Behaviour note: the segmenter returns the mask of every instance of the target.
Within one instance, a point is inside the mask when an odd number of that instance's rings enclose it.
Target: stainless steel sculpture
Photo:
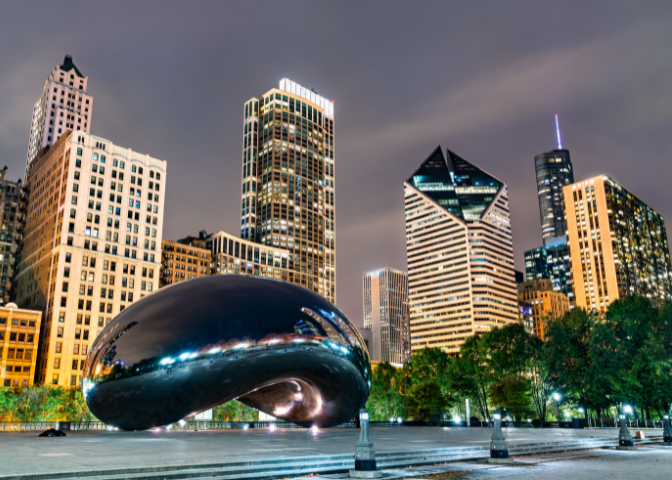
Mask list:
[[[279,418],[306,425],[334,426],[354,418],[368,398],[371,376],[370,360],[364,343],[356,329],[337,308],[318,294],[293,284],[274,280],[232,275],[216,275],[183,282],[160,290],[144,298],[122,312],[103,330],[94,343],[84,368],[83,390],[89,408],[96,417],[110,425],[129,430],[147,429],[173,423],[185,417],[234,399]]]

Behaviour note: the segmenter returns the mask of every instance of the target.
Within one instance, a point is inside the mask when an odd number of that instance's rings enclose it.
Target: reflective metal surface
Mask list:
[[[355,328],[337,308],[316,293],[288,282],[233,275],[216,275],[191,280],[164,288],[139,301],[118,315],[101,333],[94,343],[84,368],[83,390],[89,408],[96,417],[110,425],[129,430],[139,430],[170,424],[190,415],[234,399],[279,418],[307,425],[333,426],[352,419],[367,400],[371,377],[370,360],[363,341]]]

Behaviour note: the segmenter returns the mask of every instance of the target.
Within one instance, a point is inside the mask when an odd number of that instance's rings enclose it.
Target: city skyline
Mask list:
[[[314,48],[330,55],[279,61],[271,59],[260,66],[219,70],[231,60],[238,66],[266,49],[263,45],[242,46],[239,52],[221,52],[221,61],[212,62],[213,54],[199,51],[211,34],[218,46],[245,36],[243,28],[224,35],[202,13],[191,16],[204,23],[200,34],[183,34],[170,44],[174,51],[150,57],[155,42],[130,30],[128,40],[108,47],[97,40],[79,12],[63,11],[82,27],[45,46],[44,35],[54,32],[45,21],[59,16],[46,5],[44,18],[37,17],[35,28],[44,30],[21,48],[15,47],[31,32],[18,32],[9,23],[3,29],[0,56],[13,67],[0,74],[6,89],[0,95],[0,153],[12,180],[22,178],[31,110],[49,72],[68,54],[92,82],[87,92],[96,99],[96,120],[91,133],[169,161],[171,170],[167,187],[164,238],[175,239],[195,234],[200,230],[238,232],[240,193],[240,105],[255,92],[262,92],[285,76],[334,100],[339,120],[338,211],[338,305],[358,326],[362,325],[360,277],[363,273],[386,265],[406,271],[403,220],[403,195],[397,185],[431,144],[446,144],[488,171],[498,171],[509,186],[516,267],[523,271],[523,252],[542,244],[534,176],[534,155],[555,148],[554,113],[561,114],[564,147],[572,151],[576,182],[603,173],[626,185],[628,190],[669,220],[672,216],[666,180],[672,173],[667,136],[672,117],[665,105],[672,100],[662,79],[667,77],[670,53],[661,49],[672,10],[618,6],[595,26],[591,22],[599,13],[586,7],[584,19],[576,18],[570,35],[543,40],[521,47],[519,38],[502,28],[500,44],[485,46],[476,42],[478,31],[489,26],[487,17],[467,38],[477,44],[452,52],[449,63],[436,56],[460,33],[439,29],[437,35],[424,33],[409,46],[393,34],[404,18],[397,4],[389,8],[393,15],[370,34],[349,32],[366,47],[364,53],[350,51],[343,31],[333,32],[336,38],[316,38]],[[452,7],[430,19],[430,8],[419,7],[415,17],[423,30],[450,14],[478,15],[473,9]],[[532,9],[523,22],[549,17],[568,18],[570,7],[547,6]],[[394,43],[396,57],[378,56],[378,68],[360,68],[371,55],[388,50],[375,40],[375,33]],[[342,14],[327,18],[336,10],[322,5],[313,13],[328,31],[345,20]],[[28,18],[28,8],[13,4],[4,18]],[[290,14],[272,6],[261,20],[264,25],[276,14],[289,20]],[[180,16],[174,8],[156,23],[174,24]],[[300,39],[290,39],[290,48],[313,48]],[[142,7],[133,23],[149,18],[149,8]],[[223,9],[240,19],[247,8]],[[643,175],[642,164],[656,169],[656,175]],[[176,68],[179,55],[190,68]],[[416,74],[432,64],[431,76]],[[363,19],[371,19],[372,9],[363,8]],[[409,72],[399,70],[402,61],[409,63]],[[493,49],[475,64],[470,60]],[[638,55],[645,48],[655,50],[647,56]],[[102,9],[115,18],[114,8]],[[80,40],[89,31],[91,41]],[[625,63],[639,67],[621,69]],[[160,35],[156,41],[171,40]]]

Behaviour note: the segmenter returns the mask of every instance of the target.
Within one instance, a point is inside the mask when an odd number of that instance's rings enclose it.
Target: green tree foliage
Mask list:
[[[523,417],[527,417],[532,411],[531,406],[532,402],[529,382],[526,378],[516,375],[506,375],[493,384],[490,389],[490,396],[492,405],[501,409],[505,409],[515,420],[520,421]]]
[[[403,372],[397,369],[387,362],[384,362],[377,365],[373,377],[367,407],[373,421],[385,421],[393,417],[402,416],[404,411],[404,396],[401,389],[402,381]]]
[[[406,407],[405,413],[407,418],[427,422],[427,423],[439,421],[443,413],[449,408],[449,404],[439,384],[433,380],[424,380],[413,384],[407,392],[405,405]]]
[[[213,409],[213,420],[221,422],[258,421],[259,416],[259,412],[255,409],[235,400],[232,400]]]

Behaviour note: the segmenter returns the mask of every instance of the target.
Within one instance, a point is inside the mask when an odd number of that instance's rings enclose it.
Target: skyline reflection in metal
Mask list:
[[[182,282],[162,289],[142,299],[122,312],[105,328],[94,342],[84,367],[83,391],[91,412],[104,423],[128,430],[142,430],[166,425],[234,399],[278,418],[310,426],[330,427],[351,420],[366,403],[371,381],[370,360],[363,341],[356,329],[337,308],[316,293],[288,282],[235,275],[216,275]]]

